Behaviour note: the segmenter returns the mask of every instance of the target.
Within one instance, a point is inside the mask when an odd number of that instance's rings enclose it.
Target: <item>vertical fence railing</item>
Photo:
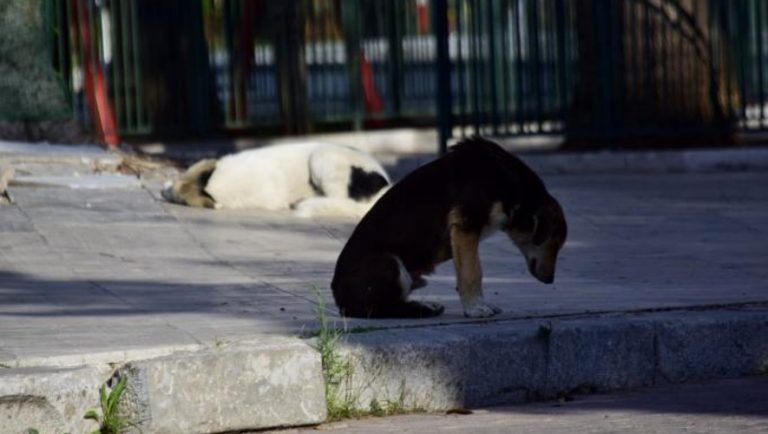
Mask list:
[[[105,1],[94,2],[83,0],[50,0],[43,5],[53,65],[72,102],[74,112],[82,118],[91,120],[98,134],[104,142],[112,146],[119,142],[114,111],[109,92],[109,79],[106,75],[110,67],[113,46],[111,36],[109,15],[105,13]]]
[[[570,17],[573,2],[559,1],[482,0],[453,0],[448,2],[449,32],[445,37],[450,43],[452,113],[461,134],[518,135],[562,132],[565,112],[572,97],[573,75],[568,72],[576,67],[572,51],[573,30]]]
[[[96,1],[50,0],[44,3],[48,12],[50,27],[51,46],[55,47],[52,62],[70,99],[76,117],[87,123],[91,121],[93,111],[88,109],[88,68],[94,68],[104,76],[108,96],[120,131],[130,133],[148,131],[148,124],[142,98],[142,89],[136,18],[136,2],[131,0],[104,0]],[[85,51],[90,51],[93,64],[86,64]],[[87,26],[89,39],[85,41],[82,26]]]
[[[448,38],[438,38],[436,42],[436,57],[437,83],[436,102],[438,122],[438,134],[439,154],[444,154],[447,150],[447,142],[451,135],[450,129],[453,123],[452,115],[451,86],[451,68],[450,51]],[[447,35],[449,27],[448,16],[448,0],[435,0],[433,3],[433,21],[437,34],[442,34]]]
[[[129,133],[135,133],[148,132],[149,125],[143,99],[142,90],[141,55],[139,45],[138,28],[135,24],[137,20],[137,5],[135,1],[129,0],[110,0],[107,4],[112,23],[110,27],[113,59],[109,74],[111,86],[110,87],[120,130]]]
[[[45,0],[51,18],[50,29],[53,62],[71,96],[76,115],[85,122],[90,122],[83,80],[82,40],[74,25],[72,10],[77,1],[86,5],[94,18],[91,44],[98,54],[111,56],[104,70],[119,129],[126,135],[190,135],[243,130],[296,132],[325,125],[358,128],[427,119],[434,117],[435,40],[427,0],[303,0],[281,3],[262,0],[200,0],[194,3],[183,0]]]
[[[739,82],[741,87],[741,98],[739,118],[739,128],[746,131],[762,130],[768,128],[768,102],[765,94],[768,89],[768,6],[762,0],[745,0],[746,8],[738,8],[734,5],[723,1],[718,2],[722,9],[737,9],[732,12],[736,17],[739,41],[737,45]]]
[[[446,16],[449,20],[448,30],[437,37],[451,40],[451,116],[440,116],[440,130],[451,130],[461,136],[478,133],[502,136],[537,134],[559,134],[570,140],[609,146],[619,143],[638,144],[648,138],[677,140],[681,143],[696,143],[696,137],[726,143],[734,130],[750,131],[768,128],[768,106],[765,102],[766,70],[768,59],[768,17],[765,3],[758,0],[736,2],[725,0],[517,0],[449,0]]]
[[[93,115],[87,96],[85,48],[90,50],[105,74],[109,97],[120,132],[130,135],[159,134],[197,135],[233,131],[299,132],[327,128],[360,128],[419,123],[428,126],[437,116],[441,134],[515,136],[547,133],[606,144],[622,137],[676,137],[695,133],[715,135],[732,131],[758,131],[768,128],[768,6],[760,0],[418,0],[301,0],[287,4],[262,0],[45,0],[52,59],[79,118],[89,123]],[[85,42],[79,23],[87,23],[90,40]]]

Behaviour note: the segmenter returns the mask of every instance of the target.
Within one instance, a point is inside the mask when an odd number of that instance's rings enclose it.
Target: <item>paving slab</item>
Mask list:
[[[0,365],[10,369],[34,368],[57,369],[90,367],[119,369],[126,364],[165,358],[174,359],[276,338],[298,342],[308,354],[317,354],[301,340],[318,329],[316,306],[318,295],[328,301],[327,314],[335,325],[352,330],[393,329],[388,349],[377,352],[375,333],[355,335],[360,356],[393,380],[402,360],[436,362],[401,371],[408,380],[421,378],[411,395],[415,406],[441,408],[456,404],[503,403],[562,390],[598,379],[605,389],[720,376],[753,374],[765,369],[768,352],[761,347],[768,303],[768,173],[761,171],[689,171],[678,173],[547,173],[544,180],[563,205],[569,222],[569,238],[561,256],[555,285],[543,285],[532,279],[515,247],[502,236],[491,237],[481,247],[487,299],[505,311],[488,321],[464,319],[455,289],[452,264],[441,265],[415,298],[446,304],[446,314],[427,320],[341,320],[333,309],[329,287],[336,258],[356,222],[342,219],[299,219],[287,213],[255,211],[215,211],[182,207],[161,201],[158,180],[114,184],[100,188],[72,188],[72,183],[10,185],[11,205],[0,205]],[[562,341],[562,369],[549,371],[536,386],[526,389],[512,376],[494,374],[520,368],[513,365],[492,365],[497,347],[510,347],[509,359],[532,364],[542,355],[533,350],[538,327],[553,324],[553,352]],[[64,177],[80,159],[51,160],[27,167],[25,176],[47,176],[46,165]],[[651,314],[672,315],[656,322],[607,319]],[[200,433],[234,426],[199,423]],[[586,363],[595,368],[580,377],[573,373]],[[720,318],[728,312],[740,313],[739,321]],[[733,357],[722,357],[711,348],[725,348]],[[317,412],[311,417],[291,423],[315,423]],[[294,404],[312,406],[317,401],[309,399]],[[421,399],[433,393],[434,406]],[[613,340],[609,346],[596,345],[606,339]],[[381,387],[399,391],[384,381]],[[532,380],[542,373],[530,370]],[[742,340],[744,333],[758,340]],[[578,351],[593,347],[593,354]]]
[[[12,158],[17,161],[43,160],[57,165],[63,161],[68,162],[78,162],[84,159],[97,160],[120,158],[116,155],[106,151],[101,146],[95,145],[71,144],[32,143],[26,142],[16,142],[0,140],[0,157],[7,158]]]

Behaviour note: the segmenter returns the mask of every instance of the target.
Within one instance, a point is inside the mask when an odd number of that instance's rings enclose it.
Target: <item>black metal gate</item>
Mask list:
[[[52,59],[70,93],[75,111],[83,120],[114,121],[123,135],[207,135],[222,132],[298,133],[334,127],[344,129],[408,124],[439,125],[443,144],[449,136],[477,133],[500,136],[555,134],[599,146],[671,141],[694,145],[705,139],[725,144],[734,131],[758,131],[768,127],[768,109],[765,96],[768,67],[768,6],[761,0],[305,0],[282,2],[263,0],[43,0],[50,19]],[[100,75],[105,95],[98,96]]]
[[[570,142],[603,146],[666,143],[673,141],[679,144],[727,143],[735,129],[750,130],[766,128],[765,90],[768,29],[765,4],[760,0],[733,1],[723,0],[436,0],[436,19],[444,21],[438,38],[449,41],[438,55],[442,100],[439,124],[443,143],[451,136],[479,133],[500,136],[539,134],[564,134]]]

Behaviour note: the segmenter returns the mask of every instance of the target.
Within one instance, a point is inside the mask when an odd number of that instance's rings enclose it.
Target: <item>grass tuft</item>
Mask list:
[[[339,354],[339,346],[348,334],[361,333],[382,329],[381,327],[371,327],[337,328],[330,320],[327,314],[325,300],[316,287],[314,291],[316,299],[315,313],[320,327],[308,335],[316,338],[316,348],[320,352],[325,386],[325,395],[328,415],[327,422],[350,418],[358,418],[366,416],[387,416],[422,411],[418,408],[407,408],[405,404],[405,385],[401,385],[401,390],[397,399],[380,401],[376,399],[371,400],[368,409],[360,409],[357,405],[362,390],[355,391],[351,384],[353,371],[352,363]]]
[[[342,358],[338,352],[338,347],[345,334],[344,330],[336,328],[329,320],[326,310],[326,303],[324,298],[315,287],[316,304],[315,311],[320,326],[317,331],[316,344],[321,356],[323,373],[325,384],[325,395],[329,421],[361,416],[361,412],[355,408],[355,398],[351,393],[348,386],[352,375],[352,367],[350,362]]]
[[[86,412],[84,418],[93,420],[99,424],[99,429],[93,431],[92,434],[119,434],[129,427],[134,426],[119,414],[119,404],[126,387],[127,377],[122,377],[108,392],[106,385],[102,385],[100,392],[100,413],[96,410],[92,409]]]

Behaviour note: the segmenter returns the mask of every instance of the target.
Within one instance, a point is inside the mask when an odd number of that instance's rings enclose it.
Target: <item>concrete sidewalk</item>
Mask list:
[[[146,432],[206,432],[318,423],[326,416],[319,356],[304,338],[318,329],[315,307],[316,291],[331,303],[328,287],[337,255],[354,226],[354,221],[298,219],[284,213],[212,211],[169,205],[157,194],[166,172],[153,172],[139,180],[103,169],[119,165],[119,157],[90,148],[64,155],[50,149],[41,156],[22,148],[0,149],[0,159],[15,166],[21,185],[8,188],[14,204],[0,206],[0,364],[0,396],[43,397],[35,411],[2,403],[27,419],[38,409],[56,429],[80,433],[89,427],[80,418],[83,408],[96,405],[98,387],[116,370],[129,377],[132,412]],[[446,304],[446,314],[431,320],[340,320],[328,309],[338,325],[356,331],[341,348],[357,366],[349,381],[357,406],[403,398],[408,406],[429,409],[510,403],[582,388],[604,390],[764,372],[768,367],[768,178],[766,171],[693,171],[646,174],[608,173],[556,174],[563,157],[555,156],[548,171],[545,156],[535,161],[552,192],[563,204],[569,223],[569,240],[562,254],[555,285],[546,286],[533,281],[514,247],[502,237],[487,239],[482,248],[487,298],[505,311],[490,322],[464,319],[454,288],[452,264],[443,264],[416,297]]]

